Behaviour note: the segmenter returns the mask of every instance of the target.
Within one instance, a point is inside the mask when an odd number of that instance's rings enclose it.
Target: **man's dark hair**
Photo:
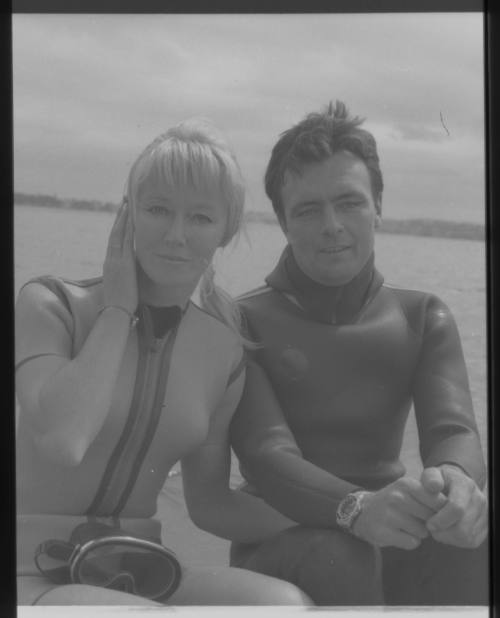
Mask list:
[[[281,220],[284,215],[281,194],[285,172],[289,171],[299,175],[305,166],[323,161],[340,151],[348,151],[364,162],[370,175],[373,197],[377,201],[383,190],[383,181],[375,139],[371,133],[359,127],[365,120],[358,117],[351,117],[345,104],[337,100],[334,106],[331,101],[322,112],[309,114],[296,125],[281,134],[273,149],[265,174],[265,190],[272,203],[274,211]]]

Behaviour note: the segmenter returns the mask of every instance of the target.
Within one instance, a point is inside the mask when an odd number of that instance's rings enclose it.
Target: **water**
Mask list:
[[[485,246],[482,242],[463,240],[379,234],[376,240],[376,263],[388,283],[436,293],[445,301],[454,313],[461,335],[482,442],[486,446],[486,309],[485,286]],[[15,206],[15,291],[32,276],[49,273],[76,279],[100,275],[108,236],[115,215],[106,213],[44,208],[28,206]],[[218,282],[230,293],[238,294],[262,284],[265,276],[273,267],[285,244],[284,236],[277,225],[250,223],[236,245],[228,247],[215,261]],[[414,425],[410,425],[406,450],[411,470],[416,467],[417,456]]]
[[[485,246],[482,242],[380,234],[376,240],[376,263],[388,282],[406,287],[430,291],[439,295],[453,311],[461,333],[481,440],[486,447],[486,341],[485,318]],[[62,210],[17,205],[15,209],[15,291],[32,276],[49,273],[76,279],[99,275],[113,218],[111,213]],[[157,517],[162,521],[162,539],[164,544],[174,550],[182,563],[200,566],[227,565],[228,543],[196,528],[189,518],[184,502],[182,484],[179,474],[167,479],[159,496]],[[284,238],[278,226],[254,223],[249,225],[237,246],[230,247],[215,261],[219,281],[231,294],[237,294],[262,284],[264,277],[273,267],[285,244]],[[417,476],[421,467],[418,452],[417,430],[414,418],[410,417],[405,436],[402,458],[410,475]],[[234,461],[230,480],[233,487],[242,482]]]

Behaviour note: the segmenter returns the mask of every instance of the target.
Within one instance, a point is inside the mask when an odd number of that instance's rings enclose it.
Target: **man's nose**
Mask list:
[[[185,236],[186,233],[184,220],[182,216],[175,216],[170,219],[168,226],[164,235],[164,240],[169,243],[174,244],[184,244],[186,239]]]
[[[330,206],[325,209],[323,215],[323,232],[326,234],[337,234],[343,230],[343,223],[341,218],[339,214],[334,206]]]

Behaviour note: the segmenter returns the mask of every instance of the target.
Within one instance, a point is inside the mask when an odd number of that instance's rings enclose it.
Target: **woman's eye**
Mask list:
[[[165,206],[159,205],[150,205],[147,209],[151,214],[156,215],[166,215],[168,214],[168,210]]]
[[[194,213],[192,216],[192,220],[196,222],[197,223],[205,224],[210,223],[212,222],[212,218],[207,215],[203,213]]]

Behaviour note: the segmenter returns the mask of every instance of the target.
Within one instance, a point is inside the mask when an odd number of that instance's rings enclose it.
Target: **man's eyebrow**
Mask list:
[[[334,200],[340,200],[348,198],[354,198],[365,199],[366,197],[364,193],[354,189],[348,189],[335,196]]]
[[[300,200],[292,205],[292,210],[299,208],[304,206],[317,205],[319,204],[321,200],[312,197],[310,198],[305,198]]]
[[[356,189],[345,189],[340,193],[333,196],[333,201],[339,201],[345,199],[350,199],[354,198],[357,199],[362,200],[366,199],[366,195],[362,192]],[[305,197],[301,199],[292,205],[291,209],[292,211],[305,206],[317,205],[321,203],[324,199],[311,196],[312,197]]]

